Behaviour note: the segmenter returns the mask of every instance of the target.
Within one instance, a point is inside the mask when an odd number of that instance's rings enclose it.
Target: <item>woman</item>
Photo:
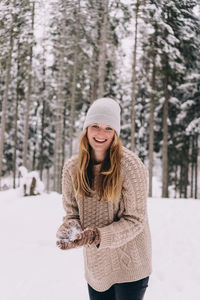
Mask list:
[[[117,102],[109,98],[102,98],[97,100],[92,104],[87,113],[80,142],[79,156],[73,156],[64,164],[62,181],[63,197],[63,203],[66,213],[62,224],[59,228],[57,234],[57,246],[62,250],[83,246],[85,275],[88,285],[90,300],[102,299],[117,300],[142,300],[148,285],[149,276],[152,272],[151,259],[151,237],[148,220],[147,209],[147,169],[137,155],[123,147],[119,138],[120,130],[120,108]]]

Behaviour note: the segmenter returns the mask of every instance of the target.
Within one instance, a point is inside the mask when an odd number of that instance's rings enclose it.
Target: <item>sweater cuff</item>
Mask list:
[[[98,228],[98,229],[100,233],[100,244],[98,248],[98,249],[109,248],[111,247],[113,239],[113,235],[108,231],[108,228],[104,227],[100,228]]]

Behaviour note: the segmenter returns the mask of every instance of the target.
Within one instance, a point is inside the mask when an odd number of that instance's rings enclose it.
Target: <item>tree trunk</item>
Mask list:
[[[38,129],[38,120],[37,116],[38,110],[40,106],[40,102],[38,101],[37,100],[37,105],[35,109],[34,116],[36,120],[35,125],[34,132],[33,147],[33,151],[32,166],[32,170],[35,170],[36,168],[36,159],[37,151],[38,137],[37,133]]]
[[[72,88],[71,105],[71,110],[70,117],[71,115],[70,130],[70,134],[69,151],[69,156],[71,157],[73,153],[73,138],[74,132],[75,114],[75,101],[76,93],[77,77],[78,53],[78,49],[76,44],[75,48],[74,57],[73,73]]]
[[[136,114],[135,109],[135,105],[136,99],[135,101],[136,95],[136,66],[137,48],[137,44],[138,26],[138,19],[140,2],[141,1],[137,0],[136,4],[135,17],[135,32],[134,47],[133,56],[132,75],[132,96],[131,117],[131,149],[134,153],[135,149],[135,120]]]
[[[96,23],[97,31],[97,36],[95,44],[93,46],[93,51],[91,63],[91,95],[90,102],[92,103],[97,99],[98,95],[98,85],[99,81],[98,74],[99,65],[100,57],[99,59],[100,54],[101,36],[101,32],[102,22],[101,13],[100,9],[97,9],[97,19]]]
[[[63,127],[62,142],[62,166],[64,165],[65,159],[65,155],[66,151],[65,153],[66,145],[66,121],[67,117],[66,119],[67,106],[67,102],[65,100],[64,104],[63,119]]]
[[[18,124],[18,113],[19,95],[19,88],[20,82],[19,78],[20,74],[20,69],[19,54],[20,48],[18,42],[18,52],[17,69],[17,79],[16,96],[15,111],[14,124],[15,122],[14,137],[14,141],[13,158],[13,188],[16,188],[16,162],[17,142]]]
[[[66,18],[64,14],[63,17],[61,27],[61,31],[59,55],[59,63],[58,84],[57,102],[56,117],[56,132],[54,148],[54,190],[60,193],[61,193],[61,185],[62,165],[62,141],[63,127],[63,123],[64,91],[64,86],[65,82],[64,73],[64,68],[65,46],[65,39],[66,35],[65,24]]]
[[[31,99],[32,81],[32,63],[33,49],[33,45],[31,40],[31,43],[29,51],[30,61],[29,61],[28,80],[28,88],[26,102],[25,122],[25,132],[24,136],[23,155],[23,164],[28,170],[30,167],[30,163],[28,166],[27,161],[28,146],[29,128],[29,119],[30,107]],[[32,17],[31,32],[32,39],[33,41],[34,22],[35,4],[33,1],[32,6],[32,10],[31,19]]]
[[[2,173],[3,155],[4,145],[5,131],[6,125],[7,109],[8,95],[10,82],[11,72],[11,63],[13,48],[13,33],[14,21],[12,20],[11,28],[10,29],[9,46],[9,50],[6,62],[6,73],[5,86],[5,90],[4,97],[2,105],[1,127],[0,140],[0,191],[1,189],[1,179]],[[16,1],[14,1],[14,8],[16,5]]]
[[[74,55],[73,77],[72,88],[71,106],[71,113],[70,132],[69,152],[69,154],[70,158],[71,157],[73,153],[73,137],[74,133],[75,115],[75,102],[76,92],[77,80],[77,76],[78,58],[78,49],[76,45]]]
[[[190,170],[190,197],[193,198],[193,194],[194,180],[193,181],[194,175],[193,177],[194,173],[194,160],[193,156],[194,146],[194,137],[192,134],[190,137],[190,149],[191,153],[190,158],[191,165]]]
[[[179,198],[182,198],[182,165],[180,165],[179,170],[180,168],[179,182]]]
[[[151,88],[152,90],[150,98],[150,108],[149,127],[149,197],[152,197],[152,188],[153,168],[153,162],[154,142],[154,115],[155,95],[155,89],[156,69],[156,58],[155,45],[156,35],[157,33],[155,32],[153,45],[152,58],[152,65],[153,63],[152,69]]]
[[[173,197],[177,198],[177,189],[178,175],[177,177],[178,167],[176,163],[175,166],[175,196]]]
[[[104,0],[103,3],[103,24],[101,28],[100,48],[99,61],[99,73],[98,71],[99,77],[99,88],[98,95],[99,97],[103,97],[104,95],[104,84],[105,80],[106,64],[106,54],[107,36],[107,32],[108,14],[108,1],[110,0]]]
[[[46,174],[47,180],[47,188],[46,186],[47,190],[47,194],[50,190],[50,175],[49,168],[47,168],[46,170],[47,176]]]
[[[198,145],[198,133],[196,133],[194,137],[195,154],[195,182],[194,195],[195,199],[197,199],[198,183],[198,148],[199,150]]]
[[[188,140],[186,137],[185,141],[186,139],[185,144],[185,153],[184,168],[184,198],[187,198],[188,183],[188,179],[189,165],[188,156],[189,158],[189,149]]]
[[[98,75],[97,77],[98,69],[99,53],[99,52],[94,46],[93,51],[92,64],[91,81],[92,82],[91,87],[91,97],[90,102],[93,103],[97,98],[98,81]],[[97,38],[97,42],[99,43],[99,41]]]
[[[169,99],[168,82],[168,75],[166,72],[165,79],[164,87],[165,93],[165,98],[163,112],[163,137],[162,156],[162,197],[168,197],[168,126],[167,122],[168,116],[168,103]]]
[[[44,165],[44,157],[43,159],[44,153],[44,138],[45,122],[46,104],[46,98],[45,94],[46,86],[46,76],[45,59],[45,49],[43,49],[43,76],[42,93],[42,107],[41,124],[41,134],[40,151],[39,164],[40,176],[40,180],[42,181]]]
[[[74,134],[75,116],[75,109],[76,93],[77,79],[78,61],[78,53],[80,41],[80,19],[79,21],[80,15],[80,0],[78,2],[78,8],[75,7],[76,25],[76,35],[75,48],[74,55],[73,74],[72,82],[71,103],[71,118],[70,135],[69,152],[69,156],[71,157],[73,153],[73,138]]]

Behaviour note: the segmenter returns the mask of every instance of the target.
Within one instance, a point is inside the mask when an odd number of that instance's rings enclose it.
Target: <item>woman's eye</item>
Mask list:
[[[112,130],[112,128],[108,127],[107,126],[106,130]]]
[[[98,126],[96,125],[92,125],[93,128],[98,128]]]

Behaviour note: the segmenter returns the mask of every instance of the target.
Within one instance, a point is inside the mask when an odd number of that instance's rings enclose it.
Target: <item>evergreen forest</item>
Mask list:
[[[200,198],[200,4],[198,0],[53,0],[0,0],[0,189],[18,187],[19,166],[25,166],[29,171],[38,170],[40,178],[44,183],[47,191],[61,192],[61,179],[63,162],[78,151],[78,144],[87,110],[94,100],[101,97],[112,97],[121,105],[121,138],[123,145],[137,154],[149,169],[149,196],[154,196],[153,175],[158,176],[162,186],[162,197],[187,198]],[[7,177],[11,178],[10,185],[6,187],[2,180]]]

